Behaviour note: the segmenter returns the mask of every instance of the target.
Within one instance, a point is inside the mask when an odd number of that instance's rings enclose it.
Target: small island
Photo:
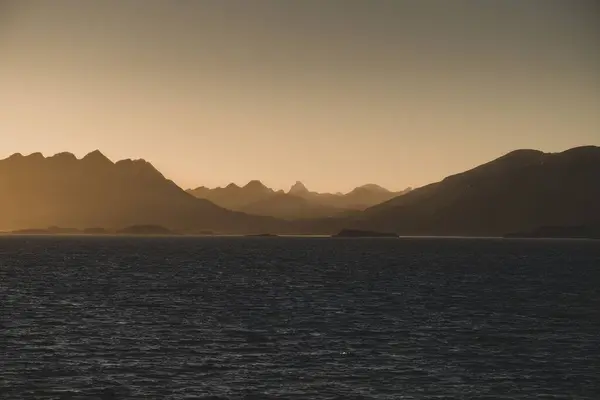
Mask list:
[[[28,228],[26,229],[14,230],[10,232],[11,234],[18,235],[48,235],[53,233],[48,230],[49,229],[39,228]]]
[[[345,237],[364,238],[368,237],[372,238],[383,237],[393,237],[397,238],[399,236],[395,233],[387,232],[380,232],[364,230],[350,229],[343,229],[335,235],[332,235],[332,237]]]
[[[170,230],[162,226],[158,225],[133,225],[117,231],[118,234],[131,235],[172,235],[175,233]]]
[[[73,228],[64,228],[55,226],[51,226],[47,228],[29,228],[11,231],[12,234],[31,235],[74,235],[83,233],[79,229]]]
[[[575,239],[600,239],[600,226],[544,226],[530,231],[510,233],[503,236],[506,238],[552,238]]]
[[[248,237],[278,237],[278,235],[269,233],[262,233],[260,234],[253,234],[245,235]]]

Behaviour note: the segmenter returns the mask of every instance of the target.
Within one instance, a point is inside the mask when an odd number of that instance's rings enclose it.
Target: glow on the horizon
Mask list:
[[[109,0],[90,2],[73,1],[31,2],[0,0],[0,159],[16,152],[53,154],[67,150],[81,156],[97,148],[112,159],[145,158],[182,187],[219,186],[259,179],[271,187],[286,189],[298,179],[317,191],[345,191],[370,181],[395,190],[422,185],[489,160],[519,147],[555,151],[586,144],[600,144],[600,30],[592,1],[507,0],[502,2],[369,2],[348,0],[283,2],[275,0],[178,2]]]

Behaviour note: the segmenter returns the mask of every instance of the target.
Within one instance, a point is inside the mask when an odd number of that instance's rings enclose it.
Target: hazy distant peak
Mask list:
[[[240,188],[237,184],[233,183],[231,183],[226,186],[226,189],[238,189]]]
[[[245,188],[268,188],[259,180],[251,180],[243,187]]]
[[[98,163],[108,163],[112,164],[112,161],[109,159],[102,153],[98,150],[94,150],[83,157],[82,160],[83,161]]]
[[[190,188],[185,191],[189,193],[197,191],[200,192],[205,191],[207,191],[211,190],[207,187],[203,186],[201,186],[194,188]]]
[[[295,181],[297,182],[293,185],[291,187],[288,193],[293,194],[302,194],[309,193],[309,191],[303,183],[299,181]]]
[[[390,191],[387,189],[381,186],[376,184],[370,183],[371,184],[366,184],[358,187],[357,189],[363,189],[385,193],[389,193]]]

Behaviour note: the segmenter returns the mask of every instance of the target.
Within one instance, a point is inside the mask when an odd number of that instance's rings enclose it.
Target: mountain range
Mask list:
[[[501,236],[511,232],[528,232],[544,226],[600,226],[600,147],[584,146],[557,153],[545,153],[534,150],[517,150],[473,169],[450,176],[438,182],[400,194],[391,194],[373,185],[362,186],[346,194],[327,194],[311,192],[298,182],[287,192],[271,190],[258,181],[252,181],[242,188],[232,185],[219,189],[195,188],[194,196],[167,179],[149,163],[143,160],[124,160],[114,163],[97,150],[80,159],[69,153],[61,153],[48,158],[37,152],[27,156],[17,154],[0,161],[0,230],[35,228],[53,226],[77,228],[103,227],[109,229],[118,229],[131,225],[161,225],[177,231],[190,233],[209,230],[219,233],[268,233],[331,234],[343,229],[359,229],[411,235]],[[363,210],[376,192],[392,197]],[[247,212],[271,214],[280,217],[251,215]]]
[[[183,231],[212,230],[219,232],[249,232],[281,229],[281,222],[271,218],[251,216],[222,208],[206,200],[193,197],[166,178],[149,163],[143,160],[122,160],[114,163],[97,150],[80,159],[69,153],[62,153],[49,157],[36,153],[26,156],[17,154],[0,161],[0,229],[8,230],[54,226],[77,228],[100,227],[116,229],[131,225],[156,224]]]
[[[186,191],[198,198],[206,199],[222,207],[250,214],[268,216],[291,220],[313,218],[338,216],[351,211],[361,211],[380,203],[409,192],[411,188],[398,192],[393,192],[374,184],[369,184],[358,187],[345,194],[339,193],[321,193],[309,191],[304,184],[298,181],[286,192],[282,190],[275,190],[266,186],[258,180],[253,180],[241,187],[233,183],[223,187],[214,188],[200,187]]]

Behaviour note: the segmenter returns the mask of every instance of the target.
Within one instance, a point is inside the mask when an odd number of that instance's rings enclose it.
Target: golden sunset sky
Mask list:
[[[48,155],[67,150],[81,156],[97,148],[112,159],[145,158],[182,187],[215,186],[258,179],[275,188],[287,188],[297,180],[318,191],[346,191],[363,183],[376,183],[392,189],[423,185],[472,167],[520,147],[558,152],[577,145],[600,144],[600,8],[597,1],[515,0],[494,1],[440,0],[407,1],[395,0],[106,0],[72,1],[0,0],[0,159],[16,152],[26,154],[38,151]]]

